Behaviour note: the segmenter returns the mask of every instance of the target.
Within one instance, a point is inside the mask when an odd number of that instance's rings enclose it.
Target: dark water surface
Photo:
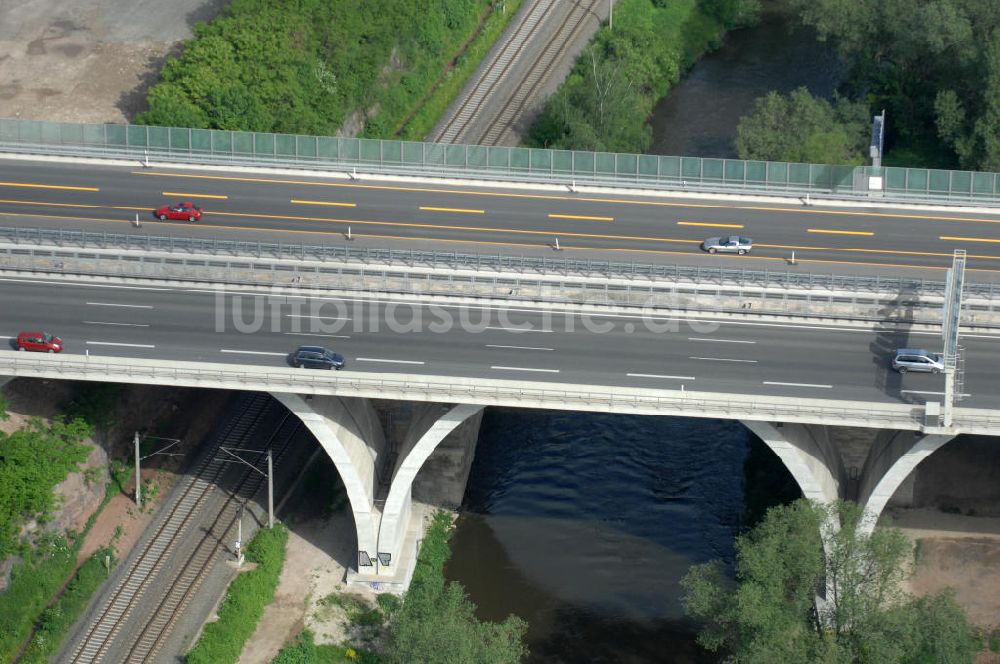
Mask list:
[[[652,118],[653,140],[649,153],[662,155],[736,158],[734,144],[739,118],[752,112],[755,99],[772,90],[787,93],[800,86],[806,86],[813,95],[830,98],[845,73],[842,66],[830,48],[816,41],[814,31],[799,27],[795,18],[784,10],[772,7],[763,14],[761,23],[755,27],[731,32],[722,47],[699,61],[654,109]]]
[[[739,423],[730,421],[496,409],[485,416],[461,516],[452,542],[453,555],[445,573],[465,586],[483,618],[498,620],[513,612],[529,622],[530,662],[617,662],[624,663],[716,661],[697,648],[691,626],[682,618],[680,580],[691,564],[719,557],[731,560],[744,499],[743,463],[747,453],[749,433]]]

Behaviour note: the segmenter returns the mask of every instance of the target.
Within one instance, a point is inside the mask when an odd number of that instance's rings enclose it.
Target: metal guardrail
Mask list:
[[[83,380],[248,389],[281,392],[332,394],[452,403],[464,403],[609,412],[706,416],[718,418],[855,425],[918,430],[924,426],[925,411],[922,406],[900,405],[858,405],[854,402],[826,400],[702,393],[678,393],[657,395],[608,386],[586,386],[581,389],[532,387],[530,381],[511,386],[509,381],[483,379],[472,384],[447,376],[410,377],[390,379],[360,374],[298,371],[293,369],[275,370],[263,367],[255,370],[163,361],[94,358],[80,359],[61,357],[24,358],[14,353],[7,357],[0,357],[0,375],[52,377]],[[1000,425],[1000,419],[984,415],[978,421]],[[963,422],[956,417],[956,427]]]
[[[29,154],[118,158],[172,162],[356,171],[388,174],[571,184],[578,182],[609,186],[718,193],[754,193],[897,202],[961,203],[969,205],[995,205],[1000,203],[1000,173],[881,167],[860,167],[742,160],[446,144],[132,125],[65,123],[0,118],[0,151]]]
[[[768,288],[792,288],[808,290],[907,294],[917,296],[944,296],[945,281],[874,276],[822,274],[783,270],[759,270],[537,257],[511,255],[366,248],[291,243],[206,239],[140,234],[111,233],[12,227],[0,227],[0,242],[45,246],[150,251],[184,254],[202,254],[247,259],[303,260],[405,266],[409,267],[422,266],[435,269],[516,272],[527,274],[609,278],[663,280],[678,283]],[[965,284],[965,293],[971,296],[1000,297],[1000,285],[989,283]]]
[[[486,298],[513,303],[542,303],[557,306],[628,307],[653,321],[667,312],[792,316],[839,320],[938,325],[941,321],[940,297],[928,298],[892,292],[874,293],[851,291],[830,292],[822,289],[760,288],[654,280],[614,281],[569,276],[541,277],[520,273],[462,272],[348,263],[219,256],[201,254],[59,247],[0,243],[0,270],[104,278],[149,279],[271,289],[317,290],[385,295],[442,296],[453,298]],[[980,312],[966,312],[963,325],[1000,325],[1000,299],[979,304]]]

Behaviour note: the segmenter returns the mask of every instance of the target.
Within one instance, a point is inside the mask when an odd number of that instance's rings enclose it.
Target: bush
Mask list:
[[[47,536],[40,539],[33,549],[27,549],[22,553],[23,561],[15,565],[12,571],[10,584],[0,596],[0,661],[11,663],[52,598],[60,589],[73,572],[79,544],[74,545],[61,536]]]
[[[67,421],[81,419],[96,430],[108,430],[114,423],[114,414],[124,389],[124,385],[112,383],[87,383],[80,387],[77,396],[64,408],[64,416]]]
[[[288,531],[284,525],[278,524],[272,529],[261,529],[246,548],[246,559],[259,565],[256,569],[239,575],[232,583],[218,611],[219,620],[205,626],[202,636],[186,658],[187,664],[220,664],[237,661],[246,641],[253,633],[266,605],[272,600],[284,562]]]
[[[67,424],[55,420],[47,427],[40,418],[32,418],[23,429],[7,434],[0,433],[0,560],[19,550],[18,535],[22,526],[31,518],[43,522],[50,517],[54,506],[53,488],[61,482],[87,458],[91,448],[82,442],[90,433],[90,427],[79,419]]]
[[[103,547],[90,556],[78,570],[58,600],[50,607],[43,611],[34,634],[21,659],[21,664],[44,664],[60,650],[69,632],[79,616],[83,614],[92,596],[106,579],[109,571],[105,564],[105,556],[110,557],[112,568],[115,563],[113,552],[109,547]]]
[[[489,6],[489,0],[386,0],[376,3],[353,0],[232,0],[222,16],[194,27],[195,39],[186,43],[183,54],[166,62],[159,82],[147,95],[148,110],[135,119],[141,124],[328,135],[334,134],[352,114],[359,114],[366,136],[390,137],[403,127],[438,83],[443,69],[458,54]],[[412,120],[413,127],[424,128],[431,121],[423,116]],[[476,66],[472,65],[458,74],[468,76]],[[485,38],[495,38],[500,32],[493,30]]]
[[[601,28],[593,41],[581,54],[571,74],[546,104],[524,142],[532,147],[617,152],[643,152],[651,142],[651,129],[646,123],[654,105],[679,79],[682,72],[693,64],[703,52],[717,44],[725,26],[722,20],[705,12],[696,0],[622,0],[615,5],[614,29]],[[739,21],[748,20],[747,11],[757,9],[754,1],[721,0],[714,3],[721,12],[731,10],[739,14]]]
[[[528,652],[523,640],[527,624],[517,616],[510,616],[501,623],[481,622],[475,616],[475,606],[467,597],[460,583],[444,583],[443,566],[451,554],[448,545],[451,529],[451,515],[438,511],[423,542],[409,590],[390,628],[389,650],[385,661],[396,664],[419,662],[423,664],[503,664],[520,662]]]

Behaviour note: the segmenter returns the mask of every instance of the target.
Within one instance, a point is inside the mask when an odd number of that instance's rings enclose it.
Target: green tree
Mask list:
[[[391,624],[387,661],[391,664],[509,664],[520,662],[527,653],[523,638],[527,627],[525,622],[516,616],[510,616],[501,623],[481,622],[474,616],[475,606],[467,597],[461,584],[444,582],[443,567],[451,553],[447,543],[451,528],[451,518],[447,513],[438,512],[424,540],[410,587]]]
[[[786,96],[773,91],[758,99],[751,114],[741,119],[737,129],[736,150],[741,159],[831,164],[860,164],[864,162],[869,136],[867,110],[864,105],[837,96],[833,103],[811,95],[806,88],[800,87]]]
[[[979,646],[966,617],[949,593],[915,599],[905,594],[900,585],[913,565],[913,546],[897,528],[878,528],[870,536],[859,532],[861,508],[848,502],[825,507],[802,499],[790,505],[772,508],[754,529],[736,540],[735,580],[730,578],[720,560],[694,566],[683,579],[685,612],[705,624],[697,640],[711,651],[727,650],[730,661],[751,664],[828,662],[832,664],[862,662],[876,664],[972,663]],[[817,591],[826,591],[827,601],[817,600]]]

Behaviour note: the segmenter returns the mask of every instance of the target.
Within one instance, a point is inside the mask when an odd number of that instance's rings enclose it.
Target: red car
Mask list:
[[[61,339],[50,334],[40,331],[25,331],[18,334],[15,344],[18,351],[33,351],[55,353],[61,352],[63,348],[63,343]]]
[[[190,201],[186,201],[171,205],[165,205],[158,208],[153,212],[154,216],[161,220],[165,220],[169,219],[176,220],[186,220],[192,222],[200,220],[202,213],[202,209]]]

